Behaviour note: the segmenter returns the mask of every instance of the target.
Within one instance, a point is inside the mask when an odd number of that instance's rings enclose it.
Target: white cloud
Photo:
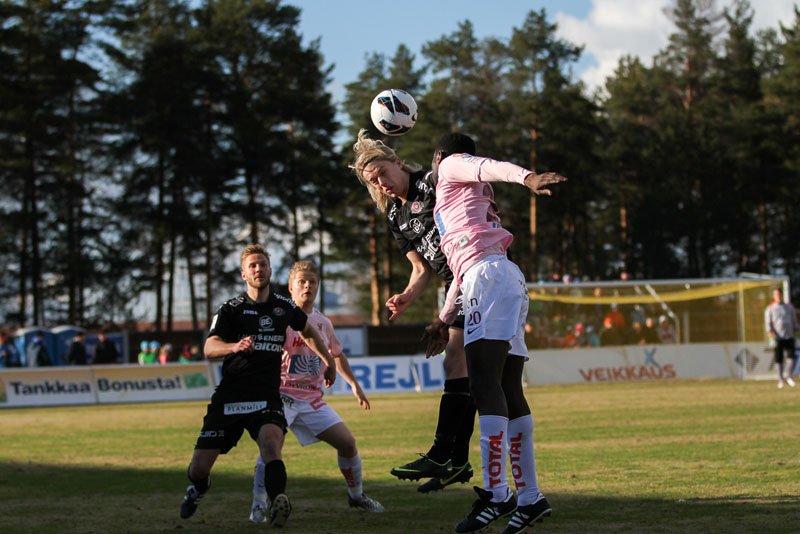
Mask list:
[[[644,64],[649,65],[653,57],[668,44],[669,35],[676,30],[664,12],[664,8],[675,4],[662,0],[593,0],[591,10],[586,18],[581,19],[560,12],[555,15],[559,36],[573,43],[585,45],[584,54],[595,63],[580,72],[580,77],[590,90],[603,87],[607,77],[612,75],[621,57],[625,55],[638,56]],[[794,23],[793,5],[796,0],[751,0],[754,11],[753,31],[769,27],[777,28],[779,20],[788,27]],[[717,6],[720,10],[732,2],[718,2]]]

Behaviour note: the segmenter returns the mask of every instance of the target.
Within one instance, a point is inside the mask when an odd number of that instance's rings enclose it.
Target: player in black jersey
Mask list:
[[[269,517],[271,526],[282,526],[289,516],[291,505],[285,493],[286,471],[281,455],[286,426],[280,394],[281,359],[287,326],[296,330],[307,344],[325,360],[328,366],[324,375],[326,386],[330,386],[336,378],[335,363],[322,339],[305,314],[291,299],[271,292],[269,287],[271,272],[268,254],[262,245],[249,245],[241,254],[241,275],[247,284],[246,292],[224,303],[213,318],[204,349],[205,356],[210,359],[224,358],[221,381],[211,398],[188,470],[190,482],[180,509],[181,518],[187,518],[194,514],[201,499],[210,486],[210,471],[219,454],[225,454],[237,444],[245,428],[257,443],[266,466],[265,472],[266,488],[270,503]]]
[[[434,272],[440,275],[448,286],[453,282],[453,276],[440,245],[440,236],[434,221],[435,187],[431,173],[422,171],[418,165],[403,162],[392,149],[381,142],[368,138],[366,130],[361,130],[354,148],[356,155],[351,167],[359,179],[366,187],[380,210],[387,214],[389,226],[400,249],[412,264],[412,272],[407,286],[403,292],[393,296],[385,303],[392,313],[390,321],[402,314],[427,286]],[[464,316],[460,314],[453,325],[444,325],[438,318],[425,330],[430,331],[449,327],[449,342],[431,353],[438,353],[445,349],[444,369],[445,373],[444,392],[440,402],[438,423],[432,448],[417,460],[392,469],[391,473],[401,479],[433,478],[417,487],[423,493],[441,489],[455,482],[467,482],[473,473],[469,460],[469,442],[473,432],[476,409],[470,393],[463,339]]]

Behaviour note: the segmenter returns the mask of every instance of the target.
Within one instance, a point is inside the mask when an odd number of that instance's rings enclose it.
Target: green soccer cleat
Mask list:
[[[447,460],[444,464],[440,464],[430,459],[427,454],[420,454],[420,458],[414,461],[399,467],[393,468],[390,473],[398,478],[402,480],[418,480],[421,478],[444,478],[450,476],[451,466],[451,461]]]
[[[448,476],[444,478],[433,478],[422,484],[417,487],[417,490],[421,493],[425,494],[430,492],[442,490],[449,485],[457,483],[465,483],[470,480],[474,473],[470,463],[468,461],[465,465],[457,468],[453,468]]]

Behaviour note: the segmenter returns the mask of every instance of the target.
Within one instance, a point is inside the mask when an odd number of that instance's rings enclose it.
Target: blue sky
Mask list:
[[[654,53],[663,48],[674,29],[663,12],[664,7],[672,5],[672,0],[407,0],[396,2],[379,2],[364,0],[284,0],[286,4],[295,5],[302,10],[299,30],[306,43],[313,39],[321,38],[320,48],[327,65],[334,64],[333,82],[329,88],[337,102],[341,100],[344,84],[354,81],[364,67],[366,55],[375,52],[391,57],[401,43],[405,44],[417,58],[418,66],[422,65],[421,47],[424,43],[455,32],[460,21],[471,20],[477,38],[489,37],[508,38],[513,27],[520,27],[529,11],[544,8],[550,20],[558,24],[558,36],[571,42],[585,46],[584,56],[573,72],[591,88],[601,86],[606,76],[611,74],[621,56],[627,54],[638,56],[648,65]],[[750,0],[755,12],[753,29],[778,28],[778,21],[790,27],[794,21],[793,7],[795,0]],[[731,5],[731,0],[717,0],[717,9]]]

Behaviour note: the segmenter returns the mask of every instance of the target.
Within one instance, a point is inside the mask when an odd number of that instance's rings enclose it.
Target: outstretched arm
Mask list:
[[[526,176],[523,183],[527,187],[536,195],[542,195],[551,196],[552,192],[547,187],[567,180],[566,178],[553,172],[548,172],[541,174],[531,173]]]
[[[338,372],[343,376],[346,382],[350,385],[354,395],[357,399],[360,406],[364,407],[365,410],[370,410],[371,406],[355,376],[344,353],[339,353],[335,358]]]
[[[388,320],[393,320],[406,310],[419,296],[427,286],[432,275],[433,271],[427,261],[416,250],[411,250],[406,255],[412,265],[412,270],[408,284],[402,293],[396,294],[391,297],[387,300],[386,305],[392,313]]]

